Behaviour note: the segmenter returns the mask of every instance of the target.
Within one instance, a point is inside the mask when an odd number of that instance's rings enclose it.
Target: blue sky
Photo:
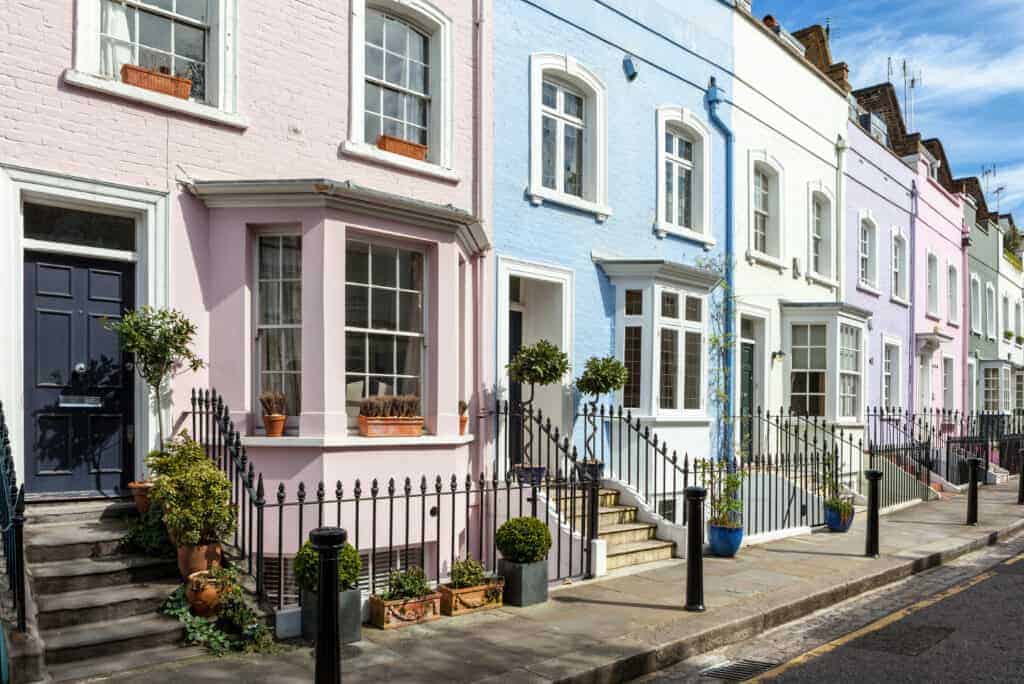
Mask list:
[[[990,185],[989,207],[995,210],[996,202],[993,192],[998,185],[1007,186],[1000,203],[1001,212],[1013,211],[1018,224],[1024,223],[1024,0],[927,0],[905,1],[881,0],[753,0],[755,15],[774,14],[786,29],[795,30],[830,18],[833,27],[832,48],[834,60],[847,62],[855,89],[886,81],[888,57],[892,57],[896,72],[892,80],[902,94],[901,62],[906,58],[924,78],[917,96],[915,128],[926,137],[941,138],[956,177],[981,174],[983,165],[997,164],[997,175]]]

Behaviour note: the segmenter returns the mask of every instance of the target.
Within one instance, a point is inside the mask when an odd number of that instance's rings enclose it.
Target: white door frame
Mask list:
[[[0,311],[10,312],[0,337],[0,366],[8,370],[0,376],[0,399],[3,403],[13,449],[13,457],[20,481],[25,482],[27,442],[24,433],[24,397],[23,262],[25,249],[100,258],[114,258],[135,262],[135,303],[163,307],[169,304],[169,205],[167,193],[56,174],[15,166],[0,164],[0,274]],[[136,219],[136,250],[135,254],[64,244],[43,243],[24,239],[22,203],[26,201],[131,216]],[[136,379],[134,400],[135,422],[134,472],[136,476],[142,476],[145,456],[154,445],[157,433],[156,412],[152,409],[145,384]]]

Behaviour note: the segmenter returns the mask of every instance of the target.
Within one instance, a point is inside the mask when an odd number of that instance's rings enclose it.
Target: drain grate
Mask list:
[[[712,678],[727,681],[743,682],[770,670],[780,663],[743,659],[733,661],[729,661],[701,672],[701,677]]]

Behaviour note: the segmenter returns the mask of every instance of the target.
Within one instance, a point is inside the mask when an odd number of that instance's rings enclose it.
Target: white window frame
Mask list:
[[[982,369],[982,386],[983,388],[982,401],[983,410],[991,412],[1000,411],[1002,396],[1000,385],[1002,375],[999,367],[989,366]],[[994,374],[995,383],[993,387],[989,385],[990,373]],[[991,402],[990,400],[990,393],[993,394]]]
[[[1012,381],[1013,376],[1009,367],[1004,366],[1000,368],[1001,409],[1005,413],[1010,413],[1012,409],[1013,394]]]
[[[650,367],[650,350],[647,343],[651,328],[646,322],[651,315],[651,310],[653,293],[650,285],[625,286],[619,285],[617,298],[621,300],[617,304],[621,319],[621,323],[618,335],[621,339],[619,356],[624,366],[626,361],[625,356],[626,347],[625,338],[625,329],[630,328],[640,328],[640,368],[637,406],[628,405],[625,399],[625,385],[618,393],[619,403],[625,408],[635,411],[643,410],[645,403],[645,391],[649,382],[645,369]],[[626,310],[627,291],[638,291],[641,295],[641,314],[629,314]]]
[[[207,64],[207,103],[202,103],[132,86],[102,75],[100,30],[102,9],[99,0],[75,0],[75,27],[73,65],[64,72],[64,81],[76,86],[145,105],[188,115],[238,129],[246,129],[249,123],[237,112],[238,94],[237,38],[238,0],[211,0],[211,10]]]
[[[956,409],[956,365],[954,357],[949,355],[942,355],[942,378],[943,400],[943,409],[951,411]],[[947,379],[947,363],[950,373]]]
[[[876,296],[881,294],[878,288],[879,284],[878,250],[880,233],[877,222],[870,210],[865,209],[858,212],[857,235],[857,275],[858,289]],[[865,249],[864,242],[864,233],[865,227],[870,229],[870,243]],[[866,259],[866,268],[863,263]]]
[[[662,238],[671,234],[699,243],[710,249],[716,244],[711,228],[711,184],[710,179],[714,178],[712,171],[711,132],[707,125],[697,117],[695,113],[684,107],[673,105],[662,105],[656,111],[657,171],[657,235]],[[692,196],[691,227],[683,227],[669,220],[666,214],[665,187],[666,183],[665,166],[669,158],[665,150],[665,137],[667,133],[682,134],[693,142],[692,181]]]
[[[858,419],[861,414],[861,407],[864,403],[865,353],[865,332],[863,328],[844,321],[839,321],[837,338],[838,342],[839,355],[837,392],[838,396],[838,419],[846,421],[852,421]],[[856,332],[857,340],[857,368],[853,370],[844,370],[842,366],[843,340],[843,328],[848,328]],[[856,381],[856,392],[853,396],[855,406],[853,415],[844,414],[843,401],[846,396],[843,392],[843,382],[844,376],[852,376]]]
[[[969,412],[973,412],[977,410],[977,383],[978,379],[977,368],[977,363],[974,358],[969,358],[967,364],[967,390],[965,411]]]
[[[925,305],[925,315],[930,318],[934,319],[938,319],[940,315],[939,310],[940,290],[939,260],[937,255],[930,250],[926,250],[925,269],[926,300]],[[932,267],[934,264],[934,288],[932,278]]]
[[[959,326],[960,322],[960,307],[959,268],[953,261],[947,261],[946,276],[947,274],[947,321],[950,326]]]
[[[1012,343],[1012,340],[1005,340],[1005,331],[1012,331],[1010,316],[1010,300],[1008,295],[1003,294],[1001,298],[1000,315],[1001,326],[998,332],[1001,340],[1006,343]]]
[[[1018,411],[1024,409],[1024,370],[1014,369],[1012,374],[1014,390],[1014,411]]]
[[[905,406],[904,402],[903,371],[902,362],[903,346],[900,338],[883,335],[882,342],[881,382],[880,386],[881,390],[880,397],[883,407],[888,408],[892,407],[901,408]],[[896,349],[896,362],[887,368],[887,358],[886,353],[889,348]],[[887,375],[890,379],[891,387],[887,385]]]
[[[784,315],[782,330],[782,344],[786,353],[783,365],[785,406],[792,406],[791,386],[793,369],[793,326],[822,325],[826,328],[825,418],[828,421],[850,426],[862,424],[867,405],[868,357],[868,329],[867,322],[849,314],[832,310],[820,311],[801,311],[793,310]],[[857,404],[857,417],[841,416],[840,385],[841,366],[840,351],[840,331],[843,324],[858,329],[860,344],[859,394]]]
[[[604,222],[613,212],[608,205],[608,156],[607,89],[603,81],[592,71],[567,54],[535,53],[530,56],[530,158],[528,196],[533,205],[551,202],[593,214],[598,222]],[[584,119],[587,123],[583,137],[583,158],[584,180],[583,196],[579,197],[554,189],[544,187],[542,166],[543,116],[542,93],[544,79],[561,81],[584,96]]]
[[[890,277],[891,301],[905,306],[909,306],[908,294],[909,290],[909,242],[899,227],[893,226],[891,230],[890,269]],[[897,245],[901,246],[901,258],[897,260]]]
[[[342,150],[345,154],[383,165],[389,166],[452,182],[459,182],[462,177],[453,169],[454,113],[454,21],[439,8],[425,0],[350,0],[349,25],[349,78],[348,105],[348,138],[342,144]],[[364,141],[365,81],[365,32],[368,7],[403,20],[415,26],[430,38],[430,123],[428,133],[428,156],[426,162],[385,151]]]
[[[991,340],[997,340],[997,313],[996,294],[994,286],[990,283],[986,283],[985,290],[985,311],[986,317],[985,324],[987,337]]]
[[[677,285],[668,285],[656,282],[653,288],[651,319],[654,327],[654,334],[650,336],[653,342],[653,414],[660,417],[704,418],[707,414],[708,343],[708,294]],[[661,390],[661,348],[662,332],[668,328],[677,332],[676,363],[677,367],[675,409],[662,408],[660,404]],[[684,409],[686,376],[685,370],[685,341],[687,333],[699,333],[701,341],[701,367],[698,390],[699,406],[695,409]],[[661,304],[663,293],[677,296],[678,317],[673,319],[662,316]],[[686,298],[697,298],[701,303],[701,322],[689,321],[685,318]]]
[[[1024,329],[1024,307],[1021,300],[1017,299],[1014,305],[1014,328],[1015,338],[1014,342],[1021,347],[1021,343],[1018,338],[1022,336]]]
[[[748,240],[747,259],[752,263],[759,263],[777,269],[781,272],[785,269],[784,257],[786,253],[785,238],[785,172],[781,162],[765,150],[752,150],[749,155],[748,181],[749,185]],[[769,181],[768,198],[769,204],[767,228],[766,251],[756,249],[755,228],[757,211],[756,206],[756,185],[755,176],[758,171],[764,172]],[[776,253],[772,253],[773,245]]]
[[[836,287],[836,267],[834,194],[820,181],[814,181],[808,184],[808,205],[807,209],[808,223],[806,266],[807,280],[832,287]],[[819,259],[824,269],[816,269],[814,263],[814,245],[816,237],[816,205],[822,205],[820,214],[822,219],[821,244]]]
[[[969,301],[971,331],[979,336],[983,334],[983,303],[980,279],[976,274],[972,273],[970,277],[970,303]]]

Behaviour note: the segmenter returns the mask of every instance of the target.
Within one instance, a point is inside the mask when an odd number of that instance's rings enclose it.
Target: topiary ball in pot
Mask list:
[[[362,606],[362,596],[357,584],[361,570],[361,558],[357,550],[350,544],[346,544],[339,550],[338,573],[339,628],[342,643],[350,643],[361,640]],[[306,541],[294,558],[293,572],[296,584],[301,593],[301,614],[303,638],[310,641],[315,640],[319,624],[319,554],[313,547],[311,543]]]
[[[547,525],[535,518],[529,517],[509,519],[498,530],[495,537],[496,545],[503,556],[499,562],[499,573],[505,578],[504,601],[510,605],[525,606],[547,601],[548,589],[548,563],[546,558],[552,543],[552,537]]]

